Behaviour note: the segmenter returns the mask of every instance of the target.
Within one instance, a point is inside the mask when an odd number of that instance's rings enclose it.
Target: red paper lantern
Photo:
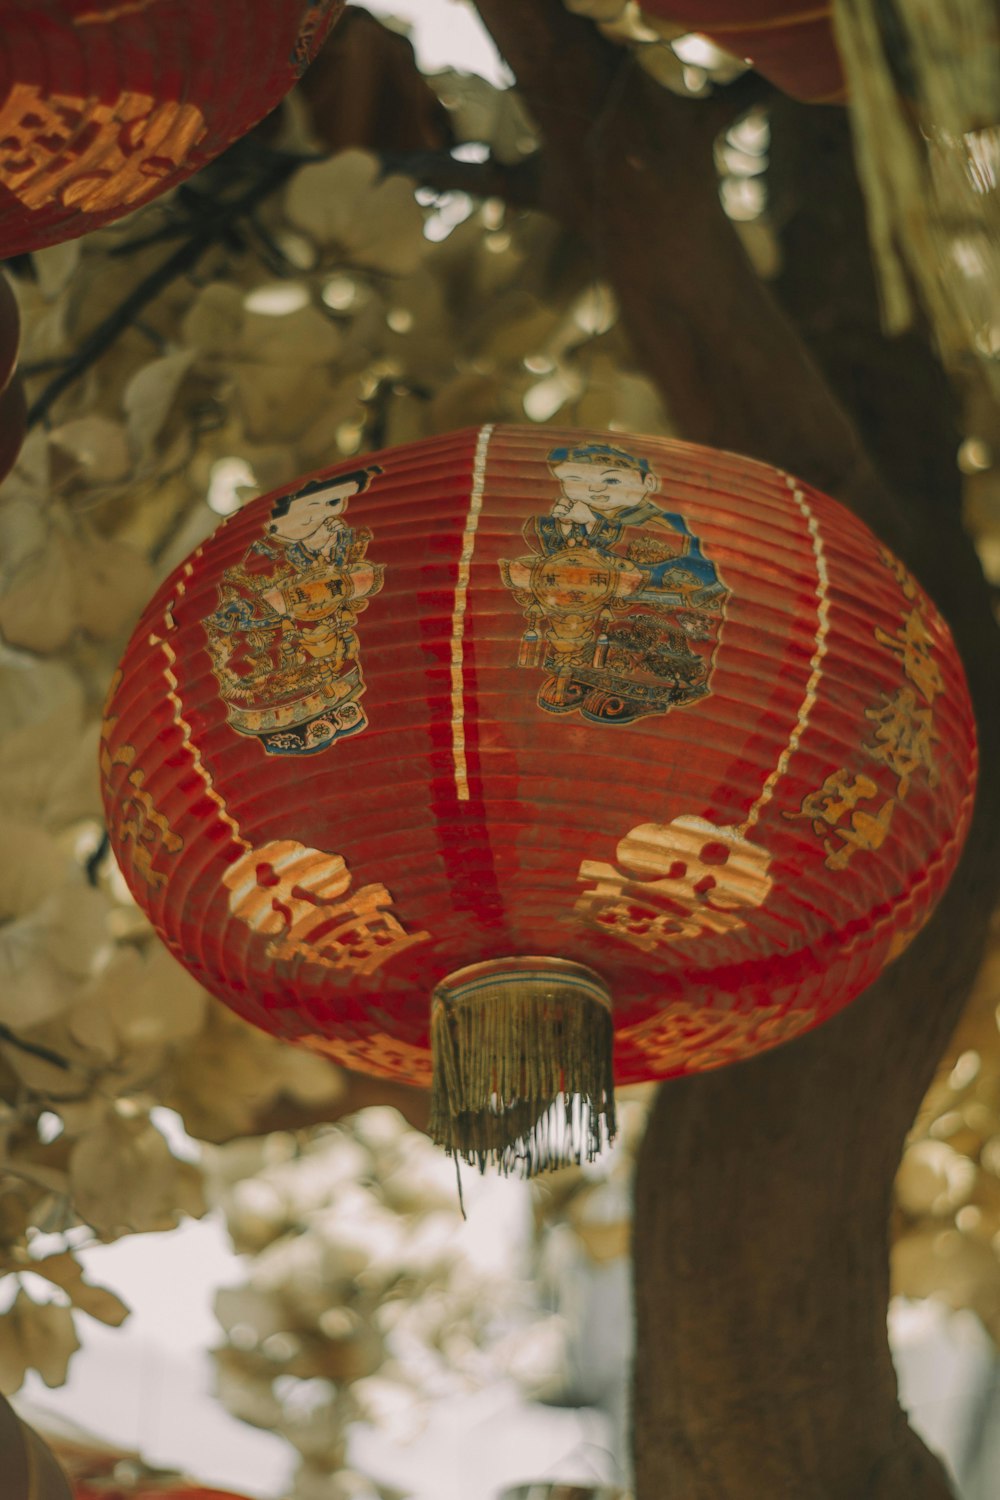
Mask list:
[[[809,5],[800,0],[641,0],[642,8],[651,15],[689,26],[692,31],[709,36],[717,45],[732,54],[750,61],[755,69],[791,96],[814,103],[841,103],[847,97],[843,70],[832,27],[830,5]]]
[[[435,1130],[444,1144],[484,1160],[524,1136],[535,1161],[576,1147],[542,1140],[533,1123],[560,1088],[609,1109],[612,1023],[615,1078],[624,1083],[710,1068],[757,1053],[820,1023],[856,996],[921,927],[954,867],[970,818],[976,771],[974,722],[960,663],[944,622],[907,570],[840,505],[769,466],[665,439],[490,426],[387,451],[254,501],[223,525],[157,592],[128,647],[108,699],[101,760],[110,836],[131,889],[174,954],[213,992],[251,1022],[378,1076],[436,1086]]]
[[[343,5],[341,0],[71,0],[0,0],[0,254],[10,256],[83,234],[140,206],[205,165],[279,103],[313,56]]]

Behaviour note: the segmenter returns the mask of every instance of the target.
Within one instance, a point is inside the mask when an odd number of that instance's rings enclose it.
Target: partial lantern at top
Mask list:
[[[791,96],[811,103],[843,103],[846,97],[844,71],[835,36],[833,17],[834,0],[818,5],[801,0],[640,0],[641,8],[651,16],[689,27],[692,32],[705,35],[727,52],[748,62],[753,68]]]
[[[314,55],[344,3],[339,0],[113,0],[0,0],[0,259],[86,233],[141,206],[208,163],[280,102]]]
[[[109,831],[127,882],[171,950],[207,987],[250,1021],[362,1071],[434,1088],[437,1138],[476,1160],[562,1160],[544,1110],[560,1092],[611,1118],[612,1085],[719,1067],[754,1055],[821,1023],[854,998],[921,928],[955,865],[969,821],[976,775],[975,725],[960,662],[943,619],[905,567],[841,505],[773,468],[732,455],[651,437],[497,426],[440,437],[351,462],[247,504],[165,581],[137,627],[108,700],[101,758]]]

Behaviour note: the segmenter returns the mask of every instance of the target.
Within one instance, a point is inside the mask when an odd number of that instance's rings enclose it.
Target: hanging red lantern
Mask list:
[[[223,526],[160,587],[129,644],[108,699],[101,760],[110,835],[129,886],[172,951],[207,987],[250,1021],[362,1071],[434,1088],[434,1132],[445,1145],[472,1158],[540,1163],[576,1152],[583,1109],[557,1128],[544,1111],[561,1089],[585,1101],[584,1148],[595,1149],[601,1113],[612,1115],[612,1075],[622,1083],[669,1076],[746,1058],[820,1023],[858,994],[922,926],[955,865],[971,813],[976,765],[974,722],[960,663],[943,620],[901,563],[839,504],[762,463],[662,439],[490,426],[387,451],[255,500]]]
[[[205,165],[277,105],[309,62],[344,4],[337,0],[127,0],[0,0],[0,249],[6,257],[81,235],[140,206]]]
[[[800,0],[641,0],[642,9],[653,16],[689,26],[690,30],[707,36],[727,52],[749,61],[756,70],[792,96],[813,103],[842,103],[846,96],[843,68],[833,32],[831,4],[809,5]]]

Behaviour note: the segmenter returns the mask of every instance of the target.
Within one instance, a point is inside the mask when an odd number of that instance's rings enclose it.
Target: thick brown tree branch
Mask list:
[[[905,1135],[967,993],[996,891],[993,848],[1000,817],[996,777],[987,776],[965,857],[934,922],[868,994],[822,1030],[748,1064],[669,1084],[661,1090],[643,1148],[636,1193],[636,1296],[635,1453],[637,1500],[896,1500],[943,1500],[951,1492],[940,1466],[911,1432],[899,1408],[886,1334],[888,1228],[893,1180]],[[993,627],[981,575],[956,519],[950,429],[934,408],[934,380],[905,378],[897,363],[898,400],[873,399],[878,383],[850,377],[850,363],[813,329],[816,355],[750,268],[721,209],[712,162],[713,113],[659,90],[557,0],[477,0],[544,136],[542,203],[581,236],[617,293],[637,358],[661,389],[682,435],[776,462],[845,500],[911,563],[948,615],[964,656],[979,714],[983,761],[991,772],[1000,749]],[[829,279],[809,276],[797,297],[786,287],[787,305],[800,323],[822,306],[834,327],[841,313]],[[868,317],[851,357],[884,359],[880,337]],[[930,471],[949,478],[943,516],[940,489],[916,479]],[[885,479],[870,456],[847,407],[856,408]],[[821,266],[830,254],[829,234],[812,248]],[[905,427],[920,458],[907,457]]]
[[[673,95],[649,78],[627,52],[604,41],[589,22],[566,11],[560,0],[483,0],[477,5],[543,134],[540,203],[585,240],[600,272],[616,290],[637,361],[660,388],[678,427],[689,439],[744,452],[775,463],[844,498],[853,498],[885,529],[906,531],[905,515],[877,477],[853,425],[798,336],[754,272],[721,207],[712,153],[719,122],[716,109]]]

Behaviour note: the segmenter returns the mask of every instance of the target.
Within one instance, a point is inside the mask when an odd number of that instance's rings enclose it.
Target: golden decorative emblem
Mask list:
[[[267,954],[271,960],[295,965],[307,961],[363,977],[372,973],[397,953],[430,937],[426,930],[410,934],[392,911],[393,897],[380,882],[352,889],[352,878],[343,856],[307,847],[292,840],[280,840],[250,848],[228,868],[222,880],[230,893],[229,906],[231,913],[256,933],[268,937]]]
[[[106,715],[102,727],[100,746],[100,770],[105,786],[111,791],[120,814],[120,842],[123,849],[131,842],[133,867],[151,888],[157,889],[166,884],[167,876],[159,866],[165,857],[178,854],[184,847],[184,839],[172,829],[166,817],[158,810],[145,786],[145,771],[134,765],[136,750],[132,744],[120,744],[112,751],[111,738],[120,717]],[[123,678],[120,668],[115,674],[108,696],[109,703],[114,697]],[[118,790],[113,789],[116,768],[125,768],[128,773]]]
[[[940,738],[934,724],[933,701],[945,686],[940,667],[934,657],[935,638],[927,620],[925,602],[918,598],[916,583],[903,564],[885,549],[880,549],[880,560],[892,573],[908,606],[901,614],[899,627],[893,634],[878,626],[873,629],[874,640],[896,660],[909,684],[881,695],[882,703],[864,708],[864,716],[874,728],[873,738],[859,744],[859,754],[887,768],[897,780],[895,795],[882,799],[877,783],[863,771],[841,767],[828,774],[820,787],[806,794],[797,810],[786,810],[783,815],[788,820],[808,819],[815,835],[822,839],[827,868],[842,872],[856,852],[869,853],[879,850],[889,834],[892,817],[897,805],[905,800],[916,775],[922,771],[928,787],[935,788],[939,779],[935,748]]]
[[[617,866],[602,861],[582,860],[577,880],[595,882],[577,899],[576,911],[587,924],[649,955],[679,941],[730,934],[746,927],[747,913],[763,905],[773,885],[768,851],[745,837],[734,827],[720,827],[701,817],[683,814],[665,825],[650,823],[637,826],[619,841],[616,851]]]
[[[113,100],[103,100],[40,89],[35,83],[16,82],[0,109],[0,181],[29,210],[39,210],[52,201],[91,214],[140,202],[155,192],[157,182],[177,174],[206,135],[206,121],[195,103],[155,99],[147,94],[123,89]]]

